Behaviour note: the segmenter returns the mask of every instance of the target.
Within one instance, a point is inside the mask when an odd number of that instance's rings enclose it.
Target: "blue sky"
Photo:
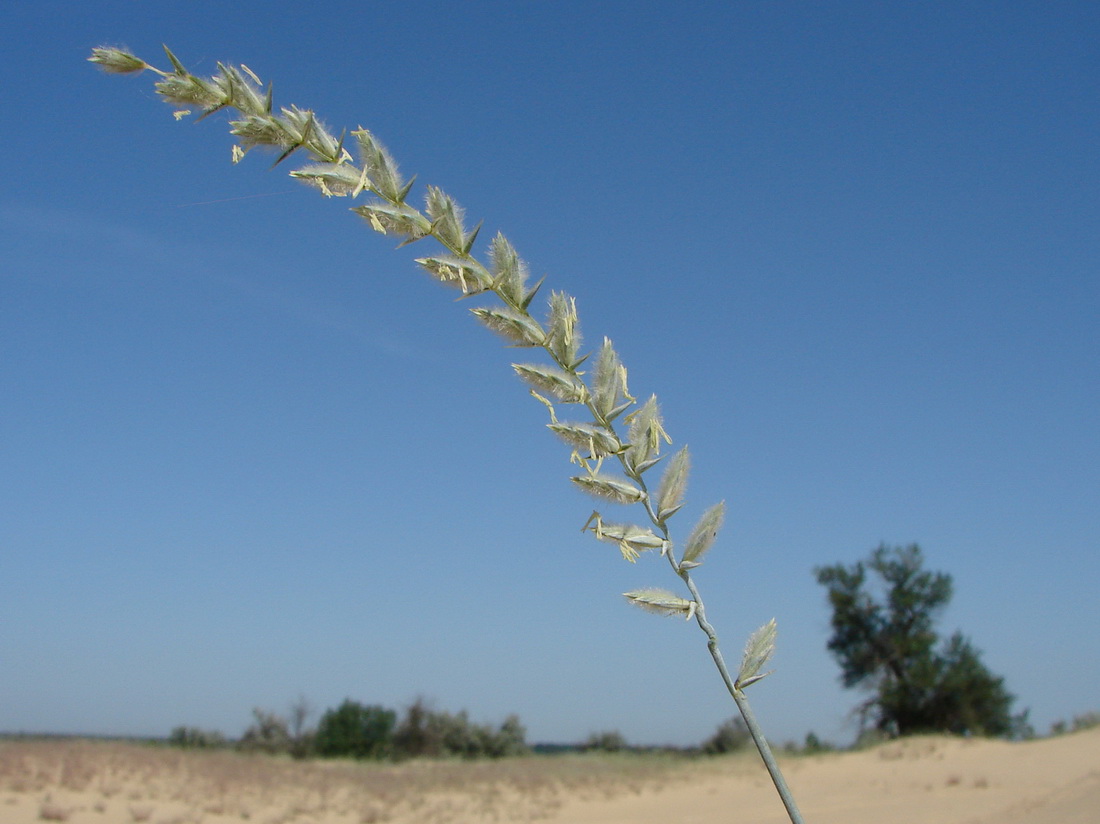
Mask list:
[[[614,548],[579,532],[594,504],[570,486],[568,455],[508,365],[516,357],[412,264],[421,247],[396,250],[335,200],[319,198],[258,154],[233,167],[224,117],[177,124],[152,90],[152,77],[106,78],[84,61],[93,45],[121,44],[163,67],[162,41],[199,74],[240,61],[274,84],[277,103],[312,107],[332,128],[370,127],[409,173],[454,195],[489,237],[501,229],[547,285],[576,295],[587,341],[613,338],[638,396],[659,395],[669,433],[695,456],[688,505],[672,524],[680,536],[717,499],[730,507],[722,537],[696,577],[729,658],[736,660],[747,634],[774,615],[781,629],[774,674],[750,694],[773,739],[852,738],[848,712],[863,696],[842,690],[826,648],[829,615],[813,567],[861,559],[880,543],[921,543],[930,567],[953,574],[956,594],[940,626],[966,632],[1039,727],[1096,707],[1100,667],[1100,480],[1098,346],[1100,8],[1091,3],[548,3],[292,4],[12,2],[0,11],[5,134],[0,239],[0,730],[163,735],[180,723],[240,734],[254,705],[282,711],[300,694],[320,710],[347,698],[401,707],[420,695],[489,723],[518,712],[532,740],[575,741],[598,729],[619,729],[633,743],[697,743],[733,712],[695,626],[631,610],[619,592],[675,582],[661,558],[625,565]]]

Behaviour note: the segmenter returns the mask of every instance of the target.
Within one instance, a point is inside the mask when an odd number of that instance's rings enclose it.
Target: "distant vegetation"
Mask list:
[[[235,749],[242,752],[308,758],[338,758],[398,762],[414,758],[477,760],[536,754],[596,753],[636,755],[661,754],[691,757],[724,755],[745,751],[751,746],[750,734],[742,719],[736,716],[721,722],[712,734],[698,744],[681,747],[631,744],[618,729],[594,731],[582,742],[527,744],[525,728],[517,715],[509,715],[500,726],[473,723],[465,710],[455,713],[433,709],[419,698],[400,714],[379,705],[366,705],[348,698],[338,707],[324,711],[316,728],[307,727],[308,705],[301,699],[292,704],[288,719],[267,710],[253,709],[253,722],[239,739],[232,740],[220,732],[191,726],[174,727],[166,741],[170,746],[188,749]],[[894,737],[875,727],[868,727],[849,745],[842,746],[821,739],[813,730],[807,733],[802,743],[787,741],[780,749],[787,755],[809,755],[874,746]],[[1052,723],[1049,736],[1071,734],[1100,726],[1100,712],[1092,711]],[[1033,731],[1018,738],[1039,737]]]
[[[205,749],[221,748],[229,745],[225,736],[219,732],[203,730],[195,727],[180,726],[172,729],[167,742],[174,746],[182,748]]]
[[[536,753],[549,754],[572,752],[609,753],[673,753],[691,756],[728,754],[743,749],[752,743],[747,727],[738,716],[721,723],[712,735],[699,744],[688,747],[632,745],[619,730],[603,730],[591,733],[582,743],[528,745],[525,728],[518,715],[510,715],[498,726],[472,722],[464,709],[456,713],[433,709],[421,698],[411,703],[401,714],[384,706],[347,699],[337,707],[324,710],[315,729],[305,725],[311,710],[301,697],[291,707],[289,719],[260,707],[253,710],[253,722],[236,742],[221,733],[190,726],[178,726],[171,731],[166,743],[184,749],[235,749],[246,752],[302,758],[312,757],[399,761],[415,758],[495,759]],[[812,732],[805,745],[815,751],[824,748]],[[783,748],[790,754],[801,749],[791,742]]]
[[[1076,716],[1068,724],[1063,720],[1056,721],[1051,725],[1050,735],[1054,736],[1066,734],[1094,728],[1100,725],[1100,712],[1093,711]]]
[[[531,751],[525,740],[525,729],[516,715],[508,716],[500,726],[473,723],[465,711],[455,713],[433,710],[421,699],[411,704],[400,718],[394,710],[378,705],[367,705],[348,698],[338,707],[324,711],[315,730],[307,727],[308,707],[302,698],[291,707],[290,721],[276,713],[257,708],[253,711],[254,721],[237,742],[231,742],[219,733],[182,725],[172,730],[167,743],[184,748],[215,748],[233,746],[242,751],[271,754],[287,754],[299,758],[311,757],[400,760],[419,757],[498,758],[525,754]]]
[[[626,739],[618,729],[591,733],[581,748],[585,751],[610,752],[620,752],[628,748]]]

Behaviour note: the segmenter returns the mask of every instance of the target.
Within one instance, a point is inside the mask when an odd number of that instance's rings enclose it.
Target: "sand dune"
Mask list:
[[[895,742],[865,752],[833,754],[784,761],[784,770],[806,820],[815,824],[908,824],[1056,824],[1100,824],[1100,728],[1069,736],[1023,743],[924,737]],[[606,802],[569,804],[563,809],[561,820],[607,824],[614,822],[733,822],[749,824],[786,821],[767,776],[755,771],[753,775],[713,776],[699,782],[633,798],[621,798]]]
[[[649,758],[534,758],[482,763],[416,763],[394,766],[315,762],[300,763],[225,753],[187,753],[127,744],[62,741],[0,741],[0,824],[58,821],[73,824],[367,824],[382,822],[560,821],[578,824],[761,823],[787,820],[755,754],[694,762]],[[1100,730],[1024,743],[925,737],[889,743],[867,751],[785,759],[784,768],[807,821],[816,824],[995,824],[1095,824],[1100,821]]]

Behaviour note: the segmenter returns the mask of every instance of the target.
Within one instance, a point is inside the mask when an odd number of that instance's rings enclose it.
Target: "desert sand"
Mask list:
[[[0,742],[0,824],[58,821],[73,824],[351,824],[422,822],[542,821],[587,824],[696,822],[781,823],[787,819],[755,753],[693,761],[649,756],[526,758],[495,762],[415,762],[396,766],[323,762],[295,763],[287,760],[222,752],[183,752],[134,744],[64,740]],[[929,737],[894,741],[866,751],[786,758],[781,762],[807,822],[815,824],[907,824],[1093,824],[1100,821],[1100,727],[1069,735],[1021,743]]]

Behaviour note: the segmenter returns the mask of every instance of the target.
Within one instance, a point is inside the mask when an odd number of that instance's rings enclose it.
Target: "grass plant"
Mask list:
[[[736,675],[728,668],[693,575],[714,543],[725,517],[724,502],[711,506],[679,545],[673,539],[669,524],[683,504],[692,459],[686,446],[667,456],[661,451],[671,444],[655,394],[641,402],[628,390],[627,371],[611,341],[605,337],[593,352],[584,352],[575,297],[562,292],[550,292],[545,320],[538,320],[531,310],[542,283],[529,284],[527,265],[500,232],[475,256],[480,227],[467,228],[463,208],[441,189],[428,185],[422,210],[408,203],[415,179],[406,179],[384,145],[364,127],[336,137],[310,110],[291,106],[275,111],[271,92],[248,67],[219,64],[219,74],[205,78],[194,75],[165,47],[171,70],[166,72],[121,49],[95,48],[89,60],[110,73],[129,74],[150,70],[159,77],[155,88],[181,119],[197,110],[202,118],[223,110],[235,113],[230,132],[240,141],[233,147],[233,163],[257,146],[276,150],[278,163],[297,153],[309,161],[289,174],[327,196],[366,201],[351,208],[376,232],[401,239],[401,246],[430,238],[440,247],[415,260],[429,274],[466,297],[487,296],[497,300],[472,309],[474,317],[513,346],[542,352],[541,361],[515,363],[512,368],[549,412],[549,429],[564,441],[578,470],[570,481],[601,503],[631,506],[635,515],[625,522],[608,520],[600,509],[594,510],[583,527],[598,539],[616,545],[626,561],[634,562],[646,552],[665,558],[681,594],[658,586],[624,593],[631,604],[657,614],[694,620],[706,636],[709,653],[738,709],[793,822],[803,820],[745,695],[745,688],[766,676],[765,666],[774,649],[775,621],[770,621],[750,636]],[[664,465],[657,481],[650,473],[660,462]]]

